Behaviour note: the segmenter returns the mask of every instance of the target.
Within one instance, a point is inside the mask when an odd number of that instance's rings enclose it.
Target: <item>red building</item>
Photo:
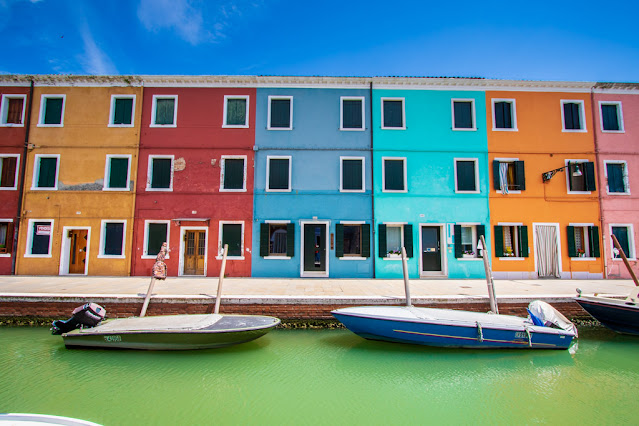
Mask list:
[[[161,77],[145,78],[136,198],[132,266],[132,275],[149,275],[162,242],[168,241],[169,255],[166,261],[169,276],[219,276],[223,244],[229,245],[226,269],[226,276],[250,276],[251,270],[253,199],[255,88],[240,87],[243,78],[238,76],[238,87],[216,87],[215,77],[171,77],[166,81]]]
[[[20,180],[24,157],[24,149],[27,126],[30,84],[23,81],[13,86],[6,86],[0,87],[0,237],[0,275],[7,275],[12,273],[12,266],[15,259],[17,248],[13,237],[18,235],[20,195],[21,191]]]

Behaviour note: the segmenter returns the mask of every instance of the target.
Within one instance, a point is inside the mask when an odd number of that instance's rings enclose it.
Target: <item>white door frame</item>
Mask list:
[[[448,245],[447,242],[446,224],[442,223],[419,223],[419,231],[418,235],[419,245],[418,261],[419,267],[419,276],[424,278],[441,277],[448,277],[447,252]],[[422,249],[422,227],[440,227],[440,245],[441,267],[441,271],[423,271]]]
[[[86,259],[84,273],[82,274],[72,274],[75,275],[88,275],[88,270],[90,255],[91,227],[83,226],[64,226],[62,230],[62,239],[60,260],[59,269],[59,275],[69,275],[69,260],[70,262],[69,252],[71,244],[71,239],[68,235],[68,232],[74,230],[88,230],[87,239]]]
[[[329,277],[329,259],[330,245],[329,236],[330,220],[300,220],[301,235],[300,242],[300,256],[301,260],[300,267],[300,277]],[[325,257],[325,264],[326,266],[325,271],[304,271],[304,226],[307,224],[325,224],[325,242],[326,246]]]
[[[534,268],[535,275],[538,277],[538,264],[537,241],[536,230],[537,226],[554,226],[556,229],[556,237],[557,251],[558,261],[559,275],[561,279],[563,273],[562,262],[561,240],[560,229],[560,223],[533,223],[532,232],[533,231]]]
[[[204,277],[208,276],[207,275],[208,247],[209,227],[204,226],[180,226],[180,238],[179,257],[178,276],[200,276],[198,275],[185,275],[184,270],[184,261],[185,241],[184,239],[186,231],[193,230],[205,231],[205,244],[204,267]]]

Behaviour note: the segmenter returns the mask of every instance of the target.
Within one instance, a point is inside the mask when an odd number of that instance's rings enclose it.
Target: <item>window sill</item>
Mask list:
[[[455,193],[458,194],[480,194],[480,191],[474,190],[476,191],[469,191],[459,190],[455,190]]]
[[[43,255],[29,254],[25,254],[24,257],[27,258],[50,258],[53,256],[50,254],[45,254],[47,255],[41,254]]]
[[[400,261],[402,260],[401,256],[393,256],[391,257],[383,257],[382,260],[387,261]]]
[[[515,194],[521,194],[522,191],[520,190],[508,190],[508,191],[506,194],[502,194],[501,190],[495,190],[495,193],[504,195]]]
[[[607,195],[614,196],[628,196],[632,194],[629,192],[607,192]]]
[[[406,130],[406,127],[383,127],[382,125],[381,129],[384,130]]]
[[[463,258],[458,258],[455,260],[462,261],[483,261],[483,258],[478,258],[462,257]]]
[[[365,191],[364,189],[358,190],[352,190],[344,189],[340,189],[340,192],[343,193],[364,193]]]
[[[409,191],[405,190],[389,190],[383,189],[382,192],[385,193],[406,193]]]
[[[31,187],[30,190],[35,191],[56,191],[59,189],[56,187]]]
[[[145,190],[145,191],[152,192],[172,192],[173,190],[173,188],[151,188],[147,187]]]
[[[356,256],[345,256],[343,257],[338,257],[339,260],[356,261],[360,261],[368,259],[366,257]]]
[[[610,260],[615,261],[619,261],[623,262],[623,259],[621,258],[616,258],[614,257]],[[634,257],[627,257],[627,260],[630,261],[635,261],[638,259]]]
[[[363,128],[341,128],[340,126],[339,130],[342,131],[364,131],[367,129]]]
[[[289,256],[264,256],[263,259],[278,260],[288,260],[293,259]]]
[[[588,195],[592,194],[592,191],[567,191],[567,194],[572,195]]]
[[[127,188],[111,188],[105,187],[101,190],[105,191],[116,192],[131,192],[131,189]]]
[[[527,258],[523,257],[499,257],[498,259],[500,260],[509,261],[513,260],[518,261],[524,260]]]
[[[585,129],[562,129],[562,132],[569,133],[585,133],[588,131]]]
[[[516,132],[519,130],[516,128],[493,128],[492,131],[499,131],[512,132]]]
[[[2,123],[1,125],[0,123],[0,127],[24,127],[24,124],[5,123],[4,123]]]
[[[7,258],[11,257],[11,254],[9,253],[2,253],[4,254],[0,254],[0,258]]]
[[[602,133],[622,134],[625,133],[625,130],[602,130]]]
[[[167,125],[159,124],[150,124],[149,127],[152,128],[177,128],[177,125],[175,124],[165,124]]]
[[[452,130],[455,131],[477,131],[477,129],[475,128],[454,128],[453,126]]]
[[[0,187],[0,190],[17,190],[17,187]]]
[[[219,192],[236,192],[234,193],[243,192],[247,192],[246,188],[242,189],[225,189],[221,188],[220,187]]]
[[[249,128],[249,125],[247,124],[243,125],[223,125],[222,128],[235,129],[240,129]]]
[[[112,123],[108,124],[109,129],[110,128],[131,128],[135,127],[134,124],[113,124]]]
[[[108,255],[100,254],[96,257],[99,259],[126,259],[126,256],[124,255]]]
[[[63,124],[44,124],[41,123],[37,124],[37,127],[45,127],[62,128],[63,126]]]
[[[570,257],[571,261],[594,261],[598,259],[594,257]]]
[[[269,188],[265,189],[265,192],[274,192],[285,193],[289,193],[293,190],[289,189],[267,189]]]
[[[283,128],[285,127],[280,128],[276,127],[267,127],[267,130],[278,131],[290,131],[294,129],[291,127]]]
[[[245,260],[245,257],[243,256],[229,256],[227,255],[226,259],[229,260]],[[223,258],[223,256],[216,256],[215,258],[218,260],[222,260]]]
[[[153,260],[157,259],[157,255],[143,255],[142,254],[141,259],[151,260]],[[167,255],[165,258],[165,259],[169,259],[170,258],[168,254]]]

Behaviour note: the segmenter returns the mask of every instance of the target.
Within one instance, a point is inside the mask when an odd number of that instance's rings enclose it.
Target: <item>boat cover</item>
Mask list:
[[[528,307],[528,311],[533,322],[537,325],[547,326],[554,325],[569,332],[574,333],[575,337],[578,337],[577,327],[562,314],[548,303],[538,300],[537,300],[530,303]]]
[[[120,332],[143,331],[185,330],[196,330],[209,327],[219,321],[223,315],[215,314],[203,314],[201,315],[171,315],[140,317],[135,317],[109,320],[94,328],[87,328],[80,330],[80,332],[89,333],[107,333],[111,332],[116,333]]]

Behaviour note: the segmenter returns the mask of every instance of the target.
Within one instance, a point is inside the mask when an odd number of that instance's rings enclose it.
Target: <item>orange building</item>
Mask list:
[[[493,233],[493,271],[496,278],[524,279],[539,278],[563,278],[568,279],[603,278],[603,264],[600,247],[601,235],[591,101],[591,83],[499,82],[500,87],[486,91],[488,140],[491,187],[489,198],[491,229]]]

